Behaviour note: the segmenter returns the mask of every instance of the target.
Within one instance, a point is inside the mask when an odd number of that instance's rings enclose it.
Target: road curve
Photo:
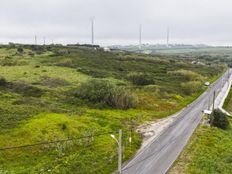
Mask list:
[[[179,113],[175,121],[166,129],[162,132],[160,136],[156,138],[136,155],[132,160],[123,167],[122,172],[124,174],[165,174],[169,169],[173,163],[178,157],[182,150],[183,150],[189,139],[198,125],[202,117],[202,110],[207,109],[210,101],[212,106],[213,95],[214,91],[218,94],[223,86],[227,83],[227,81],[231,75],[231,70],[226,71],[220,78],[209,87],[207,91],[202,94],[199,98],[189,105]]]

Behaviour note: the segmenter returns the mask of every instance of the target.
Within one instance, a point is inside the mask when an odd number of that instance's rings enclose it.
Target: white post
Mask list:
[[[118,147],[118,170],[119,174],[122,174],[122,131],[120,128],[119,132]]]

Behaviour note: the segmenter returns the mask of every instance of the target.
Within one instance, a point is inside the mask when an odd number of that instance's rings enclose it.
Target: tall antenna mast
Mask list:
[[[167,29],[167,44],[166,42],[167,46],[166,44],[167,48],[169,48],[169,43],[170,31],[169,26]]]
[[[43,41],[44,43],[42,44],[46,45],[46,38],[44,36]]]
[[[91,20],[91,44],[94,45],[94,16]]]
[[[35,45],[37,45],[37,36],[35,34]]]
[[[142,41],[142,25],[140,23],[139,30],[139,48],[141,51]]]

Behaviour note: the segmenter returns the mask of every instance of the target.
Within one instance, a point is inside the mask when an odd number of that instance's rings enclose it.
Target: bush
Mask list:
[[[91,102],[95,103],[102,102],[104,103],[109,98],[111,89],[113,88],[113,85],[104,80],[102,80],[94,79],[82,84],[81,85],[78,89],[75,94],[76,96],[82,98],[80,99],[85,99]]]
[[[57,64],[56,62],[56,66],[68,67],[72,67],[70,68],[74,67],[74,65],[72,59],[66,58],[68,59],[64,59],[60,60]]]
[[[24,51],[22,47],[18,47],[20,48],[17,48],[17,52],[21,54],[23,54]]]
[[[119,109],[124,109],[135,108],[138,102],[138,98],[127,90],[125,87],[114,87],[111,91],[110,96],[108,100],[108,104],[113,107]]]
[[[46,50],[46,48],[42,46],[36,45],[31,45],[30,47],[32,51],[33,52],[37,54],[41,54],[45,52]]]
[[[180,76],[183,80],[190,81],[203,81],[204,79],[205,78],[201,75],[195,72],[188,70],[180,69],[182,70],[172,71],[168,72],[168,74],[176,76]]]
[[[152,76],[148,75],[149,74],[141,73],[134,72],[132,73],[131,73],[127,75],[127,79],[133,83],[133,84],[138,85],[147,85],[154,84],[154,80],[153,80]]]
[[[203,86],[201,82],[197,81],[189,81],[191,82],[181,83],[181,87],[184,93],[184,94],[189,95],[190,95],[202,89]]]
[[[29,54],[28,55],[32,57],[36,56],[35,55],[35,53],[31,51],[27,53]]]
[[[21,94],[24,96],[40,97],[42,96],[43,92],[42,90],[37,87],[32,86],[23,81],[19,81],[11,83],[8,85],[10,89],[14,92]]]
[[[87,100],[92,103],[98,103],[105,104],[111,107],[119,109],[126,109],[133,108],[137,105],[137,101],[138,101],[137,97],[131,93],[123,87],[119,87],[108,82],[109,81],[104,80],[94,79],[82,84],[75,93],[75,96],[80,98],[83,99]]]
[[[218,109],[216,110],[214,110],[211,116],[210,121],[211,126],[214,126],[225,130],[226,129],[229,127],[229,122],[227,117],[226,114],[225,114]]]
[[[55,50],[54,49],[53,54],[52,56],[56,57],[57,56],[63,56],[68,54],[68,51],[66,50]]]
[[[5,78],[0,76],[0,86],[4,86],[8,83],[7,82]]]

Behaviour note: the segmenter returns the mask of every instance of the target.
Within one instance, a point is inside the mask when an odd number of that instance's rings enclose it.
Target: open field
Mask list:
[[[115,170],[117,165],[117,145],[110,136],[111,132],[117,134],[118,129],[123,129],[123,161],[129,159],[141,145],[141,138],[135,131],[136,127],[144,122],[165,117],[176,112],[191,102],[205,90],[204,81],[212,82],[224,72],[225,66],[217,64],[205,65],[192,64],[188,61],[175,59],[170,57],[145,55],[131,53],[105,52],[101,50],[61,47],[37,46],[24,46],[22,52],[19,48],[5,47],[0,49],[0,169],[0,173],[109,173]],[[1,150],[5,147],[14,147],[43,142],[64,140],[69,139],[71,140],[54,143],[5,150]],[[129,136],[132,136],[132,144],[127,141]],[[112,93],[110,97],[101,88]]]
[[[232,66],[232,62],[231,64],[232,56],[232,48],[230,47],[211,47],[203,46],[205,47],[189,46],[172,46],[168,48],[164,47],[164,46],[160,48],[156,46],[150,45],[144,45],[140,51],[137,46],[135,46],[121,47],[121,49],[131,52],[141,52],[146,54],[147,53],[155,55],[159,55],[170,56],[177,59],[181,59],[203,63],[215,63],[219,62],[228,64],[231,68]]]

